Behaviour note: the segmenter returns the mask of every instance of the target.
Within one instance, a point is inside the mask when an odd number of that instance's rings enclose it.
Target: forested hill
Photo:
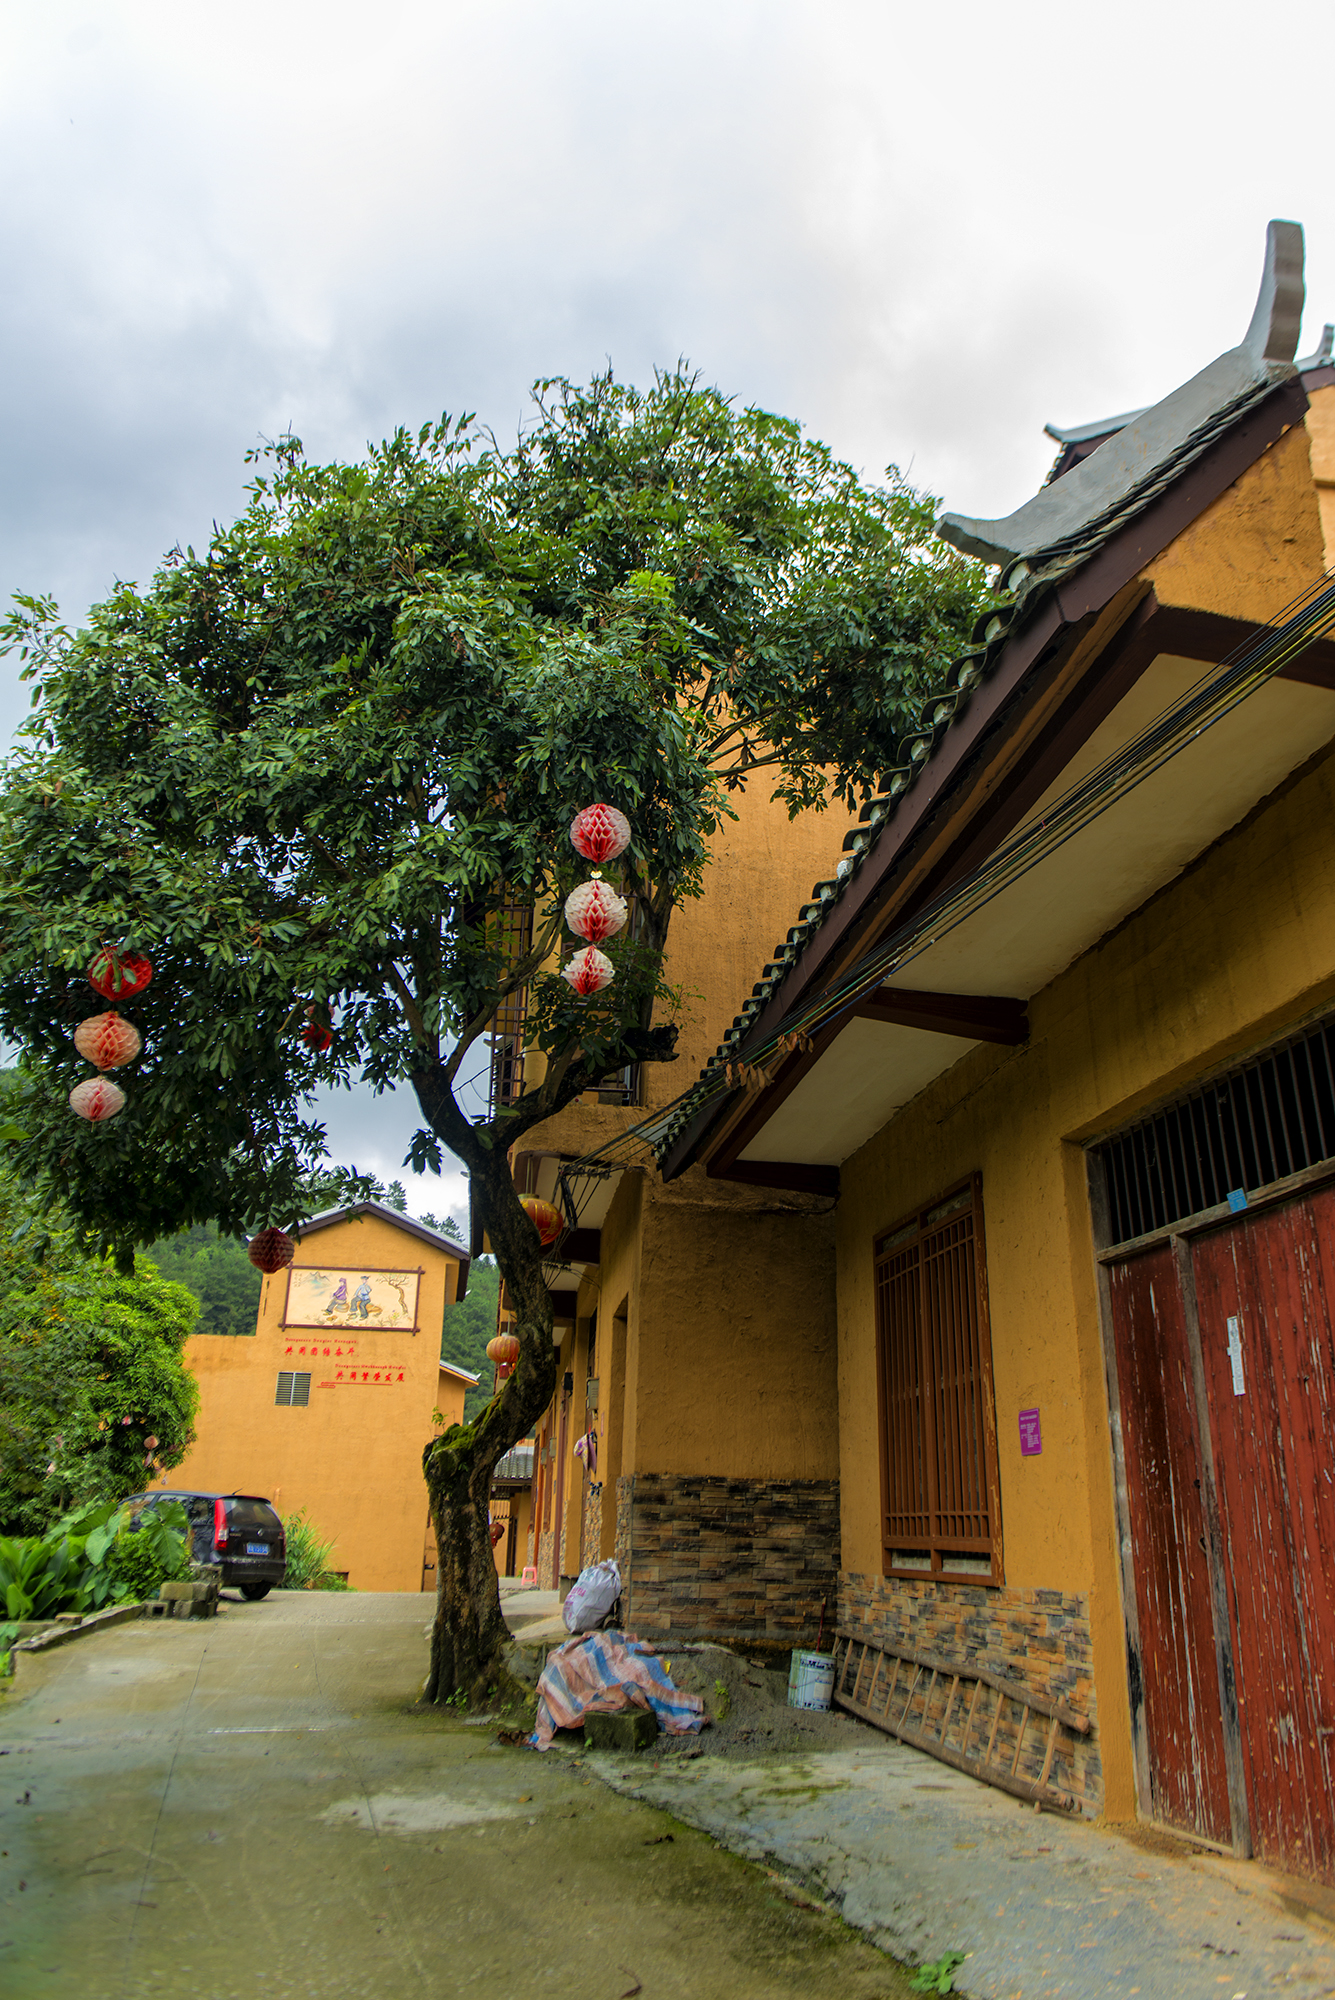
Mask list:
[[[254,1335],[262,1278],[249,1261],[244,1242],[219,1236],[214,1225],[198,1225],[175,1237],[158,1242],[144,1253],[164,1278],[184,1285],[200,1302],[201,1312],[195,1331],[201,1334],[244,1336]],[[440,1358],[481,1378],[476,1388],[468,1390],[464,1416],[471,1418],[492,1394],[493,1369],[484,1349],[496,1330],[498,1272],[491,1258],[479,1258],[472,1264],[466,1299],[445,1309]]]
[[[142,1254],[156,1266],[164,1279],[183,1284],[200,1302],[201,1312],[194,1331],[201,1334],[244,1336],[254,1335],[262,1280],[261,1275],[250,1263],[244,1243],[232,1238],[220,1238],[214,1224],[199,1224],[174,1237],[157,1242]]]

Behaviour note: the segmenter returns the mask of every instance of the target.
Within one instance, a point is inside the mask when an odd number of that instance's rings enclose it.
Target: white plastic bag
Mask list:
[[[608,1560],[584,1570],[570,1589],[562,1608],[563,1621],[568,1631],[574,1634],[591,1631],[599,1627],[621,1593],[621,1579],[616,1561]]]

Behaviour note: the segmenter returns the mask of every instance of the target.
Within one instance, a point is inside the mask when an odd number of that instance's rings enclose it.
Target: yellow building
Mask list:
[[[301,1229],[291,1268],[264,1279],[254,1338],[194,1334],[185,1355],[201,1386],[195,1443],[184,1462],[157,1483],[162,1487],[265,1495],[284,1517],[303,1510],[321,1537],[334,1543],[330,1564],[358,1590],[434,1589],[434,1568],[426,1568],[430,1518],[420,1458],[438,1424],[461,1421],[466,1391],[478,1378],[439,1361],[444,1309],[465,1294],[470,1259],[453,1241],[380,1203],[366,1202],[314,1218]]]
[[[1329,349],[1294,363],[1303,285],[1301,231],[1272,224],[1260,302],[1244,341],[1151,410],[1066,434],[1051,483],[1006,521],[944,520],[944,534],[999,563],[1009,597],[932,701],[838,870],[800,915],[659,1151],[664,1174],[824,1189],[835,1210],[840,1551],[838,1619],[878,1708],[896,1660],[917,1673],[921,1729],[977,1763],[958,1689],[980,1670],[1083,1719],[1044,1767],[1047,1721],[1016,1742],[1011,1774],[1115,1818],[1136,1816],[1328,1881],[1335,1879],[1335,902],[1335,381]],[[718,1420],[678,1383],[673,1411],[708,1439]],[[755,1315],[787,1295],[792,1267],[778,1259]],[[739,1059],[764,1071],[761,1089],[731,1089],[725,1067]],[[663,1306],[690,1266],[684,1259],[657,1285]]]
[[[817,1629],[822,1599],[834,1597],[837,1514],[837,1415],[834,1364],[833,1220],[827,1198],[771,1185],[763,1169],[747,1187],[710,1182],[701,1172],[665,1186],[641,1146],[634,1167],[580,1173],[566,1185],[579,1219],[548,1268],[562,1362],[556,1398],[538,1430],[528,1553],[545,1588],[570,1579],[587,1563],[617,1554],[628,1574],[633,1519],[641,1555],[654,1542],[656,1519],[689,1517],[691,1528],[635,1571],[635,1622],[642,1633],[689,1629],[791,1644]],[[738,816],[718,833],[702,896],[673,914],[664,976],[685,993],[678,1060],[618,1077],[529,1133],[511,1163],[520,1192],[558,1196],[558,1174],[680,1093],[726,1026],[736,985],[760,958],[806,880],[849,823],[837,811],[789,819],[760,782],[735,800]],[[711,1554],[718,1522],[737,1514],[755,1549],[751,1586],[723,1591]],[[781,1297],[769,1283],[777,1266],[789,1273]]]

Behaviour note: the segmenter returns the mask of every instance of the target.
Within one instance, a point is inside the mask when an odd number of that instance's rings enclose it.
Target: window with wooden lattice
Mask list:
[[[878,1235],[874,1243],[882,1493],[883,1566],[886,1574],[906,1577],[959,1576],[997,1584],[1003,1580],[1000,1507],[980,1178],[976,1178]]]

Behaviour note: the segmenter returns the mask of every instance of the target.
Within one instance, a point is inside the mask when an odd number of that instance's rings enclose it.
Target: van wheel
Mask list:
[[[263,1599],[269,1592],[272,1586],[270,1582],[252,1582],[242,1583],[240,1587],[242,1594],[247,1600],[256,1601]]]

